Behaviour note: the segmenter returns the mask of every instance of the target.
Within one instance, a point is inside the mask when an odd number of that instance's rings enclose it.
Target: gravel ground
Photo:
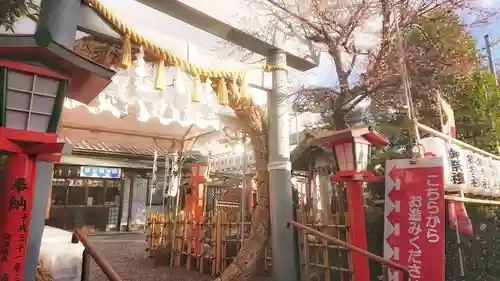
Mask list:
[[[194,280],[199,281],[212,280],[211,276],[207,275],[200,275],[195,272],[189,272],[184,268],[172,268],[165,266],[154,267],[152,259],[148,258],[145,248],[144,234],[125,234],[123,235],[95,236],[90,237],[93,242],[122,279],[124,281],[178,281],[189,281]],[[90,281],[108,281],[97,265],[92,260],[91,267]]]

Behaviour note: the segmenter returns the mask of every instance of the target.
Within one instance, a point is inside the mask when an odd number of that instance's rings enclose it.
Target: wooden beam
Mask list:
[[[121,42],[122,36],[104,19],[103,19],[99,13],[82,1],[78,15],[77,22],[77,28],[78,30],[95,36],[112,42]]]

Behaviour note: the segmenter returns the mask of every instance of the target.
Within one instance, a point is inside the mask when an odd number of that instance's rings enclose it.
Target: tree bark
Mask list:
[[[245,242],[234,261],[215,281],[226,281],[247,280],[256,270],[257,262],[266,246],[269,238],[269,174],[267,170],[268,158],[268,146],[267,123],[266,117],[260,107],[247,98],[240,98],[237,93],[229,92],[229,104],[241,122],[245,131],[249,136],[253,147],[256,161],[256,172],[257,192],[258,198],[256,206],[251,215],[251,225],[252,229],[250,239]]]

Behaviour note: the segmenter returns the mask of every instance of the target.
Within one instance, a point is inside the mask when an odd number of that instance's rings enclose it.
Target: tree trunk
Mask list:
[[[230,92],[229,98],[230,104],[236,115],[240,120],[244,130],[249,135],[254,151],[256,162],[256,171],[257,193],[258,197],[257,204],[251,215],[251,225],[252,229],[250,239],[245,242],[234,261],[215,281],[228,281],[245,280],[255,272],[257,262],[266,246],[269,238],[269,174],[267,170],[268,158],[268,146],[267,121],[261,108],[250,100],[239,98],[237,94]]]
[[[261,197],[261,193],[266,192],[268,193],[268,174],[266,170],[262,172],[257,172],[258,190],[259,197],[257,205],[252,214],[252,230],[250,239],[245,242],[243,247],[240,250],[234,262],[215,280],[218,281],[228,281],[245,280],[253,274],[257,266],[257,262],[266,246],[269,238],[269,216],[268,195],[263,198]]]

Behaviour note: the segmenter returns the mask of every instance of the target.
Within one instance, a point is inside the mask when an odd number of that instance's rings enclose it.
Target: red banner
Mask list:
[[[471,220],[468,215],[464,202],[450,200],[448,203],[448,217],[450,228],[456,229],[458,224],[458,231],[467,235],[473,235],[473,226]]]
[[[411,281],[444,281],[445,277],[444,267],[445,251],[445,217],[444,182],[442,158],[426,158],[422,159],[404,159],[387,161],[386,169],[385,241],[384,253],[385,257],[408,268]],[[403,281],[401,272],[391,271],[389,280]]]
[[[0,281],[18,281],[23,280],[24,265],[31,213],[32,206],[34,173],[36,168],[34,158],[30,158],[25,154],[15,154],[10,156],[6,164],[3,172],[2,185],[0,188],[0,275]]]

